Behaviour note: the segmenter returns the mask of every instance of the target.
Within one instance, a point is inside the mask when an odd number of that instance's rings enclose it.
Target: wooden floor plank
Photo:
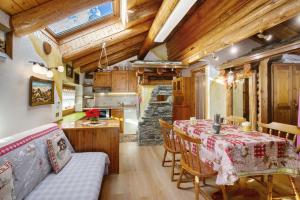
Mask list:
[[[193,200],[194,196],[193,183],[187,183],[182,186],[186,187],[191,189],[176,189],[176,183],[170,181],[170,172],[171,168],[163,167],[161,165],[161,161],[163,154],[163,146],[138,146],[137,143],[131,142],[133,143],[120,143],[120,174],[106,176],[103,182],[101,196],[101,200],[177,200]],[[275,184],[274,184],[278,191],[288,193],[292,191],[286,176],[275,176]],[[265,189],[255,181],[249,182],[249,187],[257,190],[260,194],[260,200],[266,199],[265,194]],[[246,200],[245,198],[236,196],[230,200]],[[216,190],[213,189],[204,188],[211,193]],[[297,179],[298,190],[300,187],[300,179]],[[254,198],[249,197],[249,200]]]

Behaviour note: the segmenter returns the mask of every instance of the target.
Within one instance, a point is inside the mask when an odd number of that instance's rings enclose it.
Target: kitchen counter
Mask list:
[[[63,122],[60,124],[59,125],[60,128],[65,130],[68,129],[90,129],[107,128],[118,128],[120,127],[120,123],[119,120],[110,119],[108,120],[99,120],[100,124],[96,126],[94,125],[86,125],[85,123],[89,122],[89,120],[79,120],[71,122]]]
[[[103,152],[108,154],[110,162],[109,169],[109,173],[119,173],[119,146],[120,128],[120,124],[119,120],[110,120],[99,120],[102,124],[99,126],[93,126],[82,124],[90,121],[86,120],[78,120],[74,122],[63,122],[59,125],[74,148],[75,152]]]
[[[72,114],[64,116],[61,120],[58,121],[58,124],[60,124],[64,122],[74,122],[78,120],[83,119],[85,116],[85,112],[77,112]]]
[[[113,106],[113,105],[111,106],[105,106],[95,107],[87,108],[83,108],[83,110],[98,109],[117,109],[130,108],[134,108],[137,106],[135,105],[128,105],[120,106],[122,105],[118,106]]]

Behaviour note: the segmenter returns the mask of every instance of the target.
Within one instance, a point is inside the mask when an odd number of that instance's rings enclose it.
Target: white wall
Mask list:
[[[19,132],[33,128],[40,125],[56,121],[55,113],[59,109],[57,103],[59,99],[56,91],[55,93],[55,100],[56,104],[33,107],[29,107],[29,80],[30,76],[38,76],[32,73],[32,65],[27,62],[30,60],[44,62],[36,52],[28,36],[23,38],[14,37],[13,46],[13,60],[8,59],[4,62],[0,62],[0,92],[1,96],[0,101],[0,138],[6,137]],[[39,77],[44,79],[46,77]]]

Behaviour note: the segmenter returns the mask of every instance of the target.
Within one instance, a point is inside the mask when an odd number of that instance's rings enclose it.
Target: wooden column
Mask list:
[[[230,116],[233,115],[233,89],[231,88],[229,89],[227,89],[226,92],[226,116]]]
[[[263,123],[268,123],[269,121],[269,112],[268,105],[269,97],[268,92],[269,94],[268,87],[268,66],[269,58],[266,58],[260,62],[259,69],[259,89],[258,93],[259,113],[258,120]]]
[[[249,79],[249,114],[250,121],[252,125],[252,130],[256,130],[257,118],[257,76],[256,78],[257,74],[256,71],[254,71]]]

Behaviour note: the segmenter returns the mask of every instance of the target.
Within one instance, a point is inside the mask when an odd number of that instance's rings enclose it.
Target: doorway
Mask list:
[[[205,119],[205,115],[206,111],[205,109],[206,93],[206,79],[205,72],[203,71],[193,72],[194,81],[195,97],[195,117],[198,119]]]
[[[298,110],[299,102],[300,80],[300,64],[293,64],[273,63],[272,66],[272,121],[293,125],[297,125]]]

